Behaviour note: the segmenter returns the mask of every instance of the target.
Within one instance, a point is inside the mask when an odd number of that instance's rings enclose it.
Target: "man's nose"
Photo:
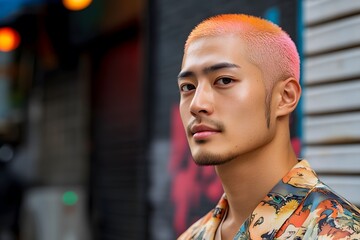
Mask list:
[[[212,113],[214,109],[213,102],[214,104],[214,98],[211,86],[205,85],[198,85],[196,89],[195,93],[190,105],[190,111],[192,115],[196,116],[200,114],[204,114],[208,115]]]

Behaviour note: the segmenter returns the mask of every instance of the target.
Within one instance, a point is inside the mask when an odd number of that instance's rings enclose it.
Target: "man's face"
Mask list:
[[[214,165],[221,164],[248,154],[252,154],[271,141],[272,135],[272,127],[267,127],[265,112],[266,106],[265,101],[266,93],[261,70],[256,66],[248,61],[242,40],[233,36],[224,37],[209,37],[199,39],[190,44],[184,55],[181,72],[178,77],[178,83],[181,97],[180,102],[180,113],[194,160],[199,165]]]

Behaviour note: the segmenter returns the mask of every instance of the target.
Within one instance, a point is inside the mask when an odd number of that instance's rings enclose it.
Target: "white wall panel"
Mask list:
[[[342,48],[355,45],[360,43],[360,15],[355,15],[355,16],[336,21],[310,28],[305,31],[305,54],[312,54],[325,51]]]
[[[346,78],[354,78],[360,76],[360,47],[350,49],[329,54],[324,54],[319,56],[306,58],[305,60],[304,79],[304,84],[315,84],[329,82]]]
[[[360,1],[356,0],[307,0],[304,5],[305,9],[304,10],[304,19],[306,25],[313,24],[331,19],[338,18],[343,16],[352,14],[360,11]]]
[[[303,109],[306,114],[315,114],[324,113],[335,112],[360,109],[360,79],[356,80],[347,82],[340,82],[335,84],[315,86],[304,89],[304,107]]]
[[[360,141],[360,112],[355,112],[353,113],[347,113],[339,114],[328,116],[307,116],[304,120],[304,125],[306,129],[304,136],[304,140],[306,144],[339,143],[348,143],[353,142]]]
[[[304,157],[308,160],[312,167],[317,173],[321,173],[354,174],[360,173],[360,144],[348,144],[344,145],[318,146],[309,146],[304,149]]]

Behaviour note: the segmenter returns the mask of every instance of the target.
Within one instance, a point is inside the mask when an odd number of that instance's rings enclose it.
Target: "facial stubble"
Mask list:
[[[227,154],[219,154],[204,150],[196,155],[192,154],[195,163],[200,166],[212,166],[221,165],[230,162],[239,156],[239,154],[235,152],[231,152]],[[265,114],[266,124],[268,129],[270,128],[270,124],[271,106],[272,91],[266,90],[265,107]],[[225,128],[223,124],[217,121],[207,120],[206,122],[210,124],[220,131],[221,133],[225,133]],[[192,136],[191,130],[191,126],[196,122],[196,120],[187,126],[187,131],[188,137]],[[198,140],[200,141],[194,141],[199,145],[207,144],[208,140]]]
[[[214,153],[210,151],[206,150],[203,150],[199,153],[195,154],[193,153],[192,155],[195,163],[200,166],[210,166],[221,165],[229,162],[238,157],[238,153],[234,152],[231,152],[226,154],[222,154]],[[225,133],[225,129],[224,125],[220,122],[212,120],[207,120],[205,121],[201,121],[201,122],[210,126],[212,126],[221,134]],[[187,128],[188,139],[192,137],[191,129],[190,131],[192,125],[197,121],[195,119]],[[198,145],[203,145],[207,144],[207,143],[212,140],[198,140],[194,143]]]
[[[236,157],[236,155],[234,154],[223,155],[204,150],[197,154],[192,153],[193,158],[195,163],[198,165],[203,166],[207,166],[220,165],[230,161]],[[212,127],[218,131],[220,133],[224,133],[225,129],[224,124],[218,121],[208,119],[206,120],[201,120],[201,123]],[[194,124],[199,122],[196,118],[194,121],[190,123],[187,127],[187,133],[189,142],[191,141],[190,138],[192,138],[193,133],[191,132],[191,128]],[[196,145],[203,145],[207,144],[209,140],[194,140]]]

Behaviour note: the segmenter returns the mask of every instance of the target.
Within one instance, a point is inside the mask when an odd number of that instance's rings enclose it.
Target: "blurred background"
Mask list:
[[[303,95],[301,103],[292,117],[291,126],[293,145],[299,156],[307,158],[323,180],[353,203],[360,205],[360,1],[348,0],[267,0],[262,1],[240,0],[151,0],[0,0],[0,240],[87,240],[144,239],[165,240],[174,239],[193,222],[213,207],[223,192],[212,167],[197,168],[192,161],[177,108],[178,102],[177,75],[180,69],[184,43],[192,28],[204,18],[221,13],[246,13],[266,18],[280,25],[295,41],[301,54]]]

